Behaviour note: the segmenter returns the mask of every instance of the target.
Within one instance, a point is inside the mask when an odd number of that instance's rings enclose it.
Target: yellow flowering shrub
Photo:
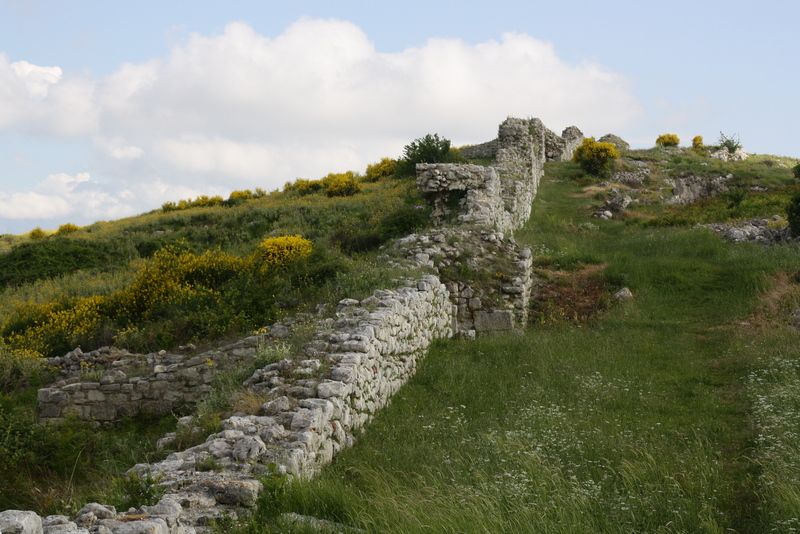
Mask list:
[[[702,155],[708,155],[704,149],[704,141],[702,136],[698,135],[692,139],[692,148],[697,154]]]
[[[33,240],[39,240],[43,239],[47,236],[46,232],[39,227],[36,227],[28,233],[28,237]]]
[[[285,236],[271,238],[267,238],[258,245],[252,257],[253,262],[256,267],[263,270],[276,265],[283,265],[289,262],[308,257],[313,252],[313,246],[311,242],[299,235]]]
[[[144,265],[131,285],[113,296],[116,305],[121,315],[132,317],[140,316],[147,317],[150,310],[156,309],[166,304],[176,303],[193,298],[202,293],[207,293],[238,274],[245,266],[244,260],[232,255],[216,250],[207,251],[198,256],[178,245],[172,245],[157,251],[151,260]]]
[[[106,313],[106,298],[101,296],[92,296],[78,299],[70,303],[50,303],[43,305],[30,304],[17,311],[17,319],[28,319],[23,327],[6,332],[4,343],[14,351],[31,351],[36,354],[49,354],[55,351],[65,351],[71,349],[85,341],[93,338]]]
[[[351,196],[361,191],[361,185],[357,180],[355,175],[351,170],[346,173],[330,174],[321,180],[328,197],[342,197]]]
[[[310,180],[299,178],[292,183],[287,182],[284,186],[284,192],[296,191],[299,195],[303,196],[321,191],[325,191],[328,197],[338,197],[351,196],[361,191],[360,176],[352,171],[348,171],[344,173],[331,173],[319,180]]]
[[[581,145],[576,148],[573,154],[573,161],[579,164],[586,173],[597,176],[603,176],[608,174],[614,161],[621,156],[612,143],[596,142],[592,136],[584,139]]]
[[[0,339],[0,392],[7,392],[12,391],[25,382],[27,378],[41,367],[42,358],[41,354],[33,350],[25,348],[19,349],[11,348],[3,344],[2,339]]]
[[[378,162],[368,165],[366,169],[366,174],[365,181],[370,182],[374,182],[394,176],[397,164],[397,161],[391,158],[385,157]]]
[[[70,223],[65,223],[67,224],[60,225],[56,233],[58,235],[64,235],[73,233],[79,230],[79,228],[77,225]]]
[[[657,146],[666,147],[674,147],[679,145],[680,141],[679,137],[675,134],[663,134],[658,136],[656,143]]]

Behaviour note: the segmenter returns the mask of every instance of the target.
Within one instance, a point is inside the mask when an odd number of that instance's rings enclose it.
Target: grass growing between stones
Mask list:
[[[345,451],[318,479],[306,482],[271,481],[249,523],[237,526],[243,532],[290,532],[292,528],[280,525],[280,513],[297,512],[376,532],[712,532],[793,532],[800,514],[800,451],[796,437],[800,431],[800,359],[796,348],[800,334],[788,332],[780,320],[766,326],[747,321],[756,308],[758,296],[771,288],[773,273],[796,271],[800,262],[796,245],[771,248],[726,244],[705,230],[637,228],[615,221],[587,221],[578,210],[586,200],[571,196],[575,186],[565,182],[543,185],[531,224],[516,237],[534,249],[540,266],[567,270],[602,264],[609,289],[629,286],[635,299],[615,306],[589,324],[529,329],[525,332],[438,343],[422,363],[418,373],[369,427],[354,449]]]

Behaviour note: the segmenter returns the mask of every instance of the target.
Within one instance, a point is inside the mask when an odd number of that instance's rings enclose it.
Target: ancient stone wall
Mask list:
[[[455,311],[455,332],[472,336],[476,333],[517,328],[527,324],[529,302],[533,283],[531,250],[526,247],[519,247],[512,236],[506,236],[501,232],[485,230],[473,231],[465,229],[439,228],[423,234],[412,234],[400,239],[395,243],[394,252],[413,266],[432,268],[446,285]],[[381,258],[390,265],[396,265],[391,255],[387,254]]]
[[[435,225],[452,224],[464,227],[479,227],[509,233],[525,224],[530,216],[531,205],[542,177],[545,158],[545,129],[538,119],[529,121],[510,117],[500,125],[494,151],[494,165],[487,167],[472,165],[448,164],[418,164],[417,169],[417,183],[419,192],[433,207],[433,221]]]
[[[259,339],[254,335],[224,347],[197,355],[175,354],[169,353],[142,355],[127,354],[109,363],[102,376],[91,382],[82,374],[55,383],[50,387],[40,389],[38,393],[38,411],[40,424],[57,423],[69,416],[101,422],[119,421],[125,416],[134,416],[142,412],[157,415],[168,414],[185,404],[193,404],[205,397],[211,390],[212,380],[219,370],[246,364],[254,358]],[[63,357],[70,361],[95,362],[90,353],[78,355],[80,348]]]
[[[262,487],[256,476],[276,471],[307,478],[354,441],[354,432],[365,424],[413,374],[432,340],[460,333],[506,330],[525,324],[532,283],[530,249],[520,248],[509,234],[527,222],[545,163],[547,130],[540,121],[509,118],[500,125],[497,139],[482,148],[495,159],[493,166],[421,165],[418,169],[419,190],[432,201],[437,224],[455,224],[398,240],[395,250],[403,264],[430,267],[442,277],[429,275],[407,280],[395,290],[377,290],[365,300],[341,300],[334,318],[318,319],[312,339],[296,354],[257,370],[244,385],[264,400],[258,414],[238,413],[222,422],[224,430],[208,437],[204,443],[169,455],[165,461],[134,466],[131,473],[155,475],[167,493],[156,506],[139,508],[137,518],[94,503],[81,510],[73,522],[65,516],[50,516],[42,523],[76,531],[100,528],[116,534],[145,531],[184,534],[204,531],[209,520],[254,505]],[[109,422],[139,412],[164,413],[183,403],[193,403],[208,393],[214,373],[222,368],[240,365],[252,359],[264,338],[252,336],[226,347],[197,355],[163,354],[145,356],[146,369],[125,362],[133,355],[109,356],[108,370],[99,382],[81,382],[77,375],[39,391],[41,420],[53,423],[69,415]],[[271,341],[286,336],[286,325],[275,325],[270,331]],[[70,354],[70,367],[83,355]],[[107,357],[98,353],[97,362]]]

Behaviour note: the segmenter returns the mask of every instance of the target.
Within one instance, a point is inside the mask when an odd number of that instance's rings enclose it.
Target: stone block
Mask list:
[[[90,411],[89,413],[91,418],[98,421],[114,421],[117,417],[117,412],[116,407],[109,403],[103,403],[90,406]]]
[[[478,332],[497,331],[510,330],[514,328],[514,314],[510,311],[501,310],[503,311],[478,311],[474,312],[474,329]]]
[[[42,519],[35,513],[30,511],[8,510],[0,513],[0,532],[4,534],[42,534]]]

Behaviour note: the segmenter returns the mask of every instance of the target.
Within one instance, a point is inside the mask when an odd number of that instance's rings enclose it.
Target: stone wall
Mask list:
[[[542,177],[545,158],[545,129],[538,119],[529,121],[510,117],[500,125],[497,139],[494,143],[494,161],[492,166],[449,164],[418,164],[417,169],[417,183],[419,192],[433,207],[433,221],[435,225],[451,224],[497,230],[508,234],[526,223],[530,216],[531,205]]]
[[[428,275],[416,280],[409,280],[396,290],[379,290],[363,300],[346,299],[340,302],[335,319],[322,320],[314,337],[294,359],[286,359],[258,370],[246,383],[249,389],[267,399],[258,415],[236,415],[223,422],[224,430],[209,437],[205,443],[171,455],[161,463],[136,465],[132,470],[141,475],[151,473],[162,477],[160,483],[168,491],[164,498],[180,504],[182,522],[201,525],[208,518],[252,504],[261,486],[253,475],[266,473],[268,464],[278,472],[307,477],[332,460],[334,455],[354,442],[354,436],[413,374],[432,340],[452,336],[452,308],[447,290],[436,277]],[[197,466],[212,459],[222,472],[201,471]],[[239,488],[238,494],[227,490],[232,484]]]
[[[456,323],[455,332],[471,336],[477,333],[501,330],[510,330],[527,324],[529,303],[533,284],[531,251],[526,247],[519,247],[514,238],[497,231],[439,228],[424,234],[412,234],[396,241],[394,251],[406,262],[418,267],[426,266],[433,269],[448,288],[451,302],[454,306]],[[380,258],[390,265],[396,265],[390,254]]]
[[[254,335],[224,347],[196,355],[166,353],[143,355],[128,354],[109,363],[102,377],[95,381],[88,381],[80,375],[55,383],[50,387],[40,389],[38,393],[38,411],[40,424],[57,423],[69,416],[101,422],[117,421],[126,416],[135,416],[141,412],[157,415],[168,414],[185,404],[193,404],[205,397],[211,390],[211,383],[218,371],[245,364],[253,359],[259,339]],[[96,362],[88,352],[85,359],[78,355],[80,348],[63,357],[71,361]]]
[[[584,138],[583,134],[576,126],[572,126],[565,128],[560,136],[543,126],[541,120],[537,119],[532,119],[526,122],[535,124],[537,128],[542,128],[545,135],[545,153],[546,161],[567,161],[572,158],[575,148],[581,144]],[[461,155],[468,159],[494,159],[499,147],[497,138],[495,140],[480,144],[464,147],[460,149]]]
[[[530,249],[520,248],[509,234],[527,222],[546,158],[547,129],[537,120],[508,119],[500,125],[497,139],[482,148],[494,158],[494,166],[419,165],[418,182],[421,192],[433,203],[438,225],[454,219],[455,227],[443,227],[399,240],[394,248],[403,264],[429,267],[442,276],[427,275],[406,281],[395,290],[377,290],[365,300],[341,300],[334,318],[318,319],[312,338],[299,353],[259,369],[244,383],[251,393],[264,401],[257,414],[238,413],[223,421],[223,429],[199,445],[171,454],[162,462],[136,465],[130,473],[155,476],[167,493],[157,505],[118,515],[113,508],[89,503],[73,521],[63,516],[49,516],[42,524],[57,525],[60,530],[113,532],[157,532],[183,534],[205,531],[209,520],[227,514],[235,517],[238,509],[253,506],[262,487],[256,476],[275,472],[308,478],[355,440],[354,436],[414,373],[432,340],[462,333],[510,329],[525,324],[532,283]],[[146,368],[125,362],[136,360],[132,355],[96,356],[96,360],[109,359],[108,370],[99,382],[87,383],[75,375],[40,391],[40,418],[53,423],[70,414],[103,422],[141,412],[166,413],[181,404],[195,402],[208,392],[214,374],[224,367],[236,366],[252,359],[264,337],[251,336],[231,345],[197,355],[159,353],[145,357]],[[274,325],[266,339],[274,341],[287,335],[286,325]],[[562,157],[570,151],[566,144],[555,146]],[[76,353],[67,356],[71,366],[82,357]]]

